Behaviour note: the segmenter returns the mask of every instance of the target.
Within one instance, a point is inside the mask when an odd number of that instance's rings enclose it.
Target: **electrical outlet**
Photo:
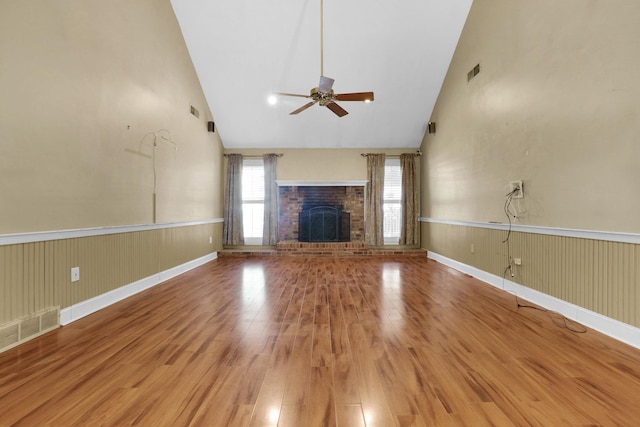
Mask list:
[[[511,181],[509,184],[509,193],[513,195],[511,197],[514,199],[519,199],[524,197],[524,192],[523,181],[521,180],[517,180],[515,181]]]
[[[209,236],[209,244],[212,244],[213,243],[212,236]]]
[[[71,282],[76,282],[80,280],[80,268],[78,267],[74,267],[72,268],[71,269]]]
[[[471,244],[470,248],[470,252],[473,254],[475,254],[475,244]]]

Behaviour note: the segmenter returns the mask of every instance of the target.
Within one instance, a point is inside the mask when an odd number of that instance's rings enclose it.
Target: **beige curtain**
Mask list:
[[[264,185],[265,191],[264,208],[263,245],[274,245],[277,243],[278,227],[278,209],[277,202],[278,190],[276,181],[277,177],[277,160],[279,155],[271,153],[263,155],[264,173],[265,184]]]
[[[365,230],[365,239],[367,244],[378,246],[384,244],[383,225],[383,198],[384,178],[385,154],[367,154],[367,177],[368,181],[366,189],[365,214],[365,219],[366,223]]]
[[[415,154],[402,154],[400,157],[400,162],[402,174],[401,204],[402,214],[401,231],[399,245],[419,245],[418,210],[418,197],[416,171]]]
[[[223,244],[230,245],[244,245],[242,205],[242,166],[243,162],[242,155],[238,154],[228,154],[228,161],[224,210]]]

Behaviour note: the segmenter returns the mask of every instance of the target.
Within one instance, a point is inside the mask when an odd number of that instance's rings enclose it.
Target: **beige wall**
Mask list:
[[[221,249],[222,224],[209,221],[222,217],[222,145],[217,133],[207,133],[207,122],[212,119],[169,0],[101,1],[30,0],[26,1],[0,1],[0,218],[0,325],[53,305],[64,308]],[[157,223],[191,222],[201,224],[98,236],[16,244],[4,244],[2,235],[62,230],[153,224],[153,134],[159,130],[178,144],[178,151],[162,140],[156,149],[157,195]],[[70,268],[80,266],[81,282],[70,283]],[[199,119],[189,113],[192,105],[200,111]]]
[[[508,222],[503,210],[508,181],[522,179],[525,184],[525,198],[514,202],[518,215],[516,224],[539,226],[542,234],[512,233],[511,256],[523,259],[512,281],[635,326],[640,326],[640,262],[638,245],[600,240],[544,235],[544,227],[620,232],[632,235],[640,233],[640,199],[635,188],[640,180],[640,113],[640,85],[635,81],[640,69],[640,2],[633,0],[584,0],[519,2],[508,0],[475,0],[431,118],[437,125],[437,134],[425,136],[422,146],[422,217],[457,221],[457,225],[422,222],[422,244],[426,249],[501,277],[509,263],[504,232],[480,227],[477,223]],[[467,83],[467,72],[480,63],[481,73]]]
[[[415,153],[415,148],[399,148],[351,149],[289,149],[265,148],[263,149],[227,149],[224,153],[236,153],[257,156],[267,153],[280,153],[284,154],[278,161],[278,180],[318,180],[322,181],[341,180],[367,180],[366,158],[362,157],[361,153],[383,153],[396,156],[405,153]]]
[[[0,214],[0,234],[93,227],[153,223],[153,161],[153,137],[146,134],[167,128],[179,148],[176,152],[170,144],[160,143],[156,150],[157,190],[158,198],[157,223],[221,218],[221,143],[217,134],[208,133],[206,123],[211,117],[176,20],[168,0],[108,1],[89,0],[85,1],[31,0],[27,2],[3,1],[0,14],[0,94],[0,193],[3,199]],[[200,119],[190,114],[191,104],[200,111]]]
[[[640,233],[640,198],[635,197],[640,176],[640,107],[640,86],[637,82],[640,66],[640,2],[633,0],[584,0],[519,2],[507,0],[475,0],[431,119],[437,123],[437,134],[426,136],[423,142],[423,217],[477,221],[506,221],[502,209],[508,181],[524,179],[526,197],[518,206],[521,224]],[[481,73],[467,83],[467,72],[479,62]]]

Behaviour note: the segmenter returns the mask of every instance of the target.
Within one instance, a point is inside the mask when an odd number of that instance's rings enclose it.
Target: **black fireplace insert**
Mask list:
[[[299,227],[298,240],[302,242],[346,242],[350,241],[350,212],[342,212],[342,206],[314,206],[303,209],[299,214]]]

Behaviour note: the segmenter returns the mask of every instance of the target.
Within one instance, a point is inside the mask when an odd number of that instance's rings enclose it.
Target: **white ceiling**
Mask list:
[[[225,148],[364,148],[419,147],[471,4],[473,0],[324,0],[324,74],[336,80],[333,88],[336,93],[372,91],[376,94],[374,103],[338,102],[350,113],[341,119],[326,108],[316,105],[297,115],[287,114],[308,102],[305,98],[279,97],[277,105],[271,105],[266,101],[272,92],[287,92],[308,95],[311,88],[317,87],[320,75],[320,0],[171,0],[194,65]]]

